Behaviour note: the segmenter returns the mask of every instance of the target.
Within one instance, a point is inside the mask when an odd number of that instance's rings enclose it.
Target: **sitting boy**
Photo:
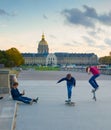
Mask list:
[[[23,102],[27,104],[33,104],[31,103],[36,102],[37,104],[38,98],[38,96],[36,99],[32,99],[24,96],[22,95],[26,95],[25,94],[24,90],[23,93],[20,93],[17,87],[18,87],[18,83],[16,82],[15,82],[12,87],[11,89],[11,93],[13,100],[15,100]]]

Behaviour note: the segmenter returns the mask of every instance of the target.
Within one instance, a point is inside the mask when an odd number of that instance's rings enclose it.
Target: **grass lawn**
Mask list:
[[[32,69],[40,71],[57,71],[61,69],[59,67],[47,66],[22,66],[23,69]]]
[[[47,70],[51,71],[51,70],[55,71],[60,70],[58,67],[49,67],[45,66],[41,66],[39,67],[35,67],[35,70],[44,71],[49,71]]]

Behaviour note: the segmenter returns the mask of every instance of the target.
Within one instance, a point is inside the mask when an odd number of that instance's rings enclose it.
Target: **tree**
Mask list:
[[[0,49],[0,64],[4,64],[6,67],[7,61],[8,63],[6,52],[5,51],[1,51]]]
[[[102,64],[111,65],[111,56],[106,56],[99,58],[99,63]]]
[[[12,48],[6,51],[6,52],[8,60],[9,60],[8,65],[9,66],[11,67],[18,66],[22,65],[24,63],[24,59],[20,52],[15,48]]]

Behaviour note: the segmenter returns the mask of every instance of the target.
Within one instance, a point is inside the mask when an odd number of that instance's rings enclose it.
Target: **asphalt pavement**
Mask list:
[[[11,94],[2,94],[3,98],[3,99],[0,100],[0,130],[14,130],[15,124],[15,119],[17,107],[17,105],[15,101],[13,101],[10,95]]]
[[[73,88],[73,92],[72,99],[76,104],[75,106],[69,106],[65,105],[65,99],[67,99],[66,83],[65,82],[59,83],[61,84],[56,84],[56,80],[43,80],[45,81],[39,80],[21,80],[19,81],[20,85],[20,89],[21,91],[25,89],[26,93],[26,97],[27,96],[34,98],[38,96],[39,96],[39,100],[37,104],[35,103],[31,105],[27,105],[22,103],[18,105],[18,108],[16,122],[16,128],[15,130],[49,130],[79,130],[109,130],[111,129],[111,122],[110,124],[111,116],[111,111],[110,113],[111,107],[111,86],[110,88],[111,81],[109,80],[99,80],[98,82],[100,86],[96,94],[97,100],[97,101],[92,100],[92,95],[91,91],[92,89],[87,80],[78,80],[75,88]]]
[[[18,102],[12,100],[11,96],[9,94],[3,95],[2,95],[4,98],[0,100],[0,130],[55,130],[70,130],[68,129],[75,130],[106,130],[104,129],[109,130],[111,129],[111,122],[110,124],[111,116],[111,112],[110,114],[111,106],[111,101],[110,103],[111,95],[111,86],[110,88],[111,80],[111,76],[106,75],[102,75],[97,79],[97,83],[98,81],[100,87],[96,94],[97,98],[97,99],[96,103],[92,98],[91,87],[87,80],[92,76],[87,74],[87,73],[59,71],[39,71],[30,70],[26,71],[22,71],[19,76],[18,78],[20,91],[25,90],[26,94],[25,96],[31,97],[34,98],[39,97],[39,100],[37,104],[28,105],[23,103],[16,103]],[[55,83],[61,78],[64,77],[68,73],[70,73],[76,78],[77,82],[76,86],[73,90],[72,101],[76,102],[76,105],[71,107],[72,106],[66,106],[64,101],[67,97],[66,84],[65,82],[58,84]]]

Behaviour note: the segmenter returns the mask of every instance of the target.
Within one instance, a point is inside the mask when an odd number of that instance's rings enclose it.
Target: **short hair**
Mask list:
[[[66,75],[66,78],[69,79],[71,78],[71,74],[70,73]]]
[[[14,86],[18,85],[18,82],[14,82],[13,85]]]
[[[88,72],[89,67],[86,67],[86,72]]]

